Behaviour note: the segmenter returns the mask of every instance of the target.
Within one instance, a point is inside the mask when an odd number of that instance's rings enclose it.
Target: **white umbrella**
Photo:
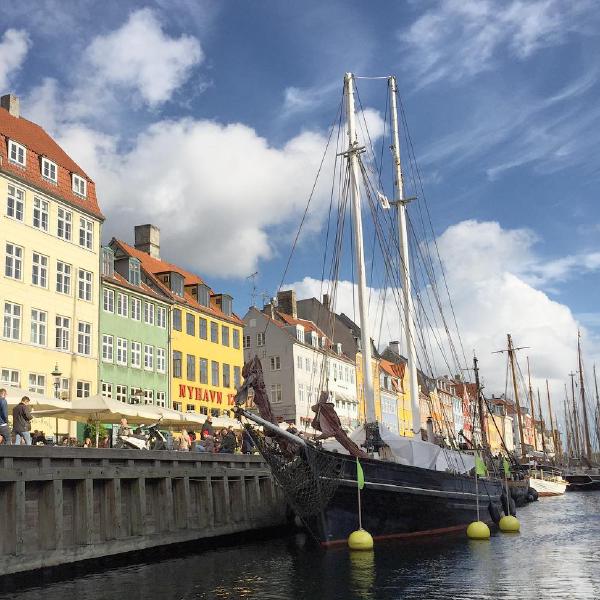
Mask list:
[[[53,414],[58,410],[65,410],[71,407],[70,402],[57,398],[48,397],[38,393],[29,391],[18,387],[10,386],[6,388],[7,392],[7,402],[9,407],[13,407],[20,403],[21,399],[25,396],[29,397],[30,401],[29,405],[35,414]]]

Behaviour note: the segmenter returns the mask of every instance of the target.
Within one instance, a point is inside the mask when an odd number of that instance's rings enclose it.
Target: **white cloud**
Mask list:
[[[30,44],[29,36],[25,30],[8,29],[4,33],[0,42],[0,90],[5,91],[10,91],[9,88],[12,82],[12,77],[21,67],[26,57]]]
[[[576,366],[576,350],[578,321],[567,306],[553,300],[526,280],[527,274],[542,264],[534,252],[535,234],[526,230],[506,230],[496,223],[465,221],[450,227],[438,238],[438,242],[467,359],[476,351],[488,392],[501,393],[505,390],[506,356],[492,353],[506,347],[506,333],[512,334],[515,345],[530,347],[519,353],[519,361],[525,371],[525,354],[531,357],[533,388],[546,389],[544,380],[548,378],[556,402],[562,399],[563,382],[567,379],[567,373]],[[388,294],[383,325],[381,317],[381,289],[370,289],[371,305],[370,315],[372,332],[380,347],[384,346],[392,339],[402,339],[399,312],[395,301]],[[346,312],[352,319],[358,306],[353,284],[346,280],[338,283],[337,312]],[[320,281],[310,278],[291,283],[300,298],[313,297],[329,291],[329,281],[322,286]],[[586,358],[600,358],[600,342],[583,329]],[[447,374],[449,369],[434,347],[436,375]],[[453,323],[447,302],[442,298],[450,327]],[[439,339],[447,340],[444,333],[437,329]]]
[[[406,30],[399,34],[400,41],[408,52],[407,59],[421,87],[443,78],[456,81],[476,75],[492,68],[499,53],[504,52],[518,59],[525,59],[541,48],[562,43],[571,31],[584,31],[589,24],[589,19],[595,17],[595,4],[586,0],[575,2],[563,2],[559,0],[539,0],[500,2],[493,0],[439,0],[434,8],[424,13]]]

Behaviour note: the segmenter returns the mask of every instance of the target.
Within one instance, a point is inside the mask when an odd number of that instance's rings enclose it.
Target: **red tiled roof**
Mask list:
[[[405,368],[405,363],[396,364],[389,361],[385,359],[380,359],[380,364],[382,369],[389,374],[395,377],[402,379],[404,374]]]
[[[212,315],[223,320],[229,321],[238,325],[243,326],[243,321],[235,314],[228,316],[217,306],[211,303],[210,307],[206,307],[199,304],[188,292],[184,291],[184,296],[183,298],[175,294],[168,288],[164,284],[157,276],[159,274],[174,271],[182,275],[185,279],[184,284],[189,285],[204,283],[201,278],[171,263],[152,257],[148,254],[133,247],[120,240],[113,239],[113,241],[119,245],[125,253],[139,260],[143,269],[152,277],[154,282],[167,294],[169,298],[176,302],[186,304],[198,311]],[[212,289],[211,291],[211,301],[212,303]]]
[[[111,283],[125,288],[138,293],[144,293],[164,302],[169,302],[171,298],[166,298],[158,293],[143,282],[141,282],[140,286],[133,285],[117,272],[114,272],[112,277],[104,275],[101,278],[106,282]]]
[[[66,153],[43,128],[29,120],[11,115],[7,110],[0,108],[0,170],[36,187],[42,191],[63,200],[77,208],[99,218],[104,219],[97,202],[94,182],[87,175]],[[26,147],[26,166],[23,167],[8,160],[8,139],[19,143]],[[57,183],[51,182],[42,176],[40,157],[44,156],[57,164]],[[73,192],[71,177],[72,172],[87,180],[87,195],[84,199]]]
[[[288,314],[276,311],[276,313],[283,321],[289,325],[300,325],[304,327],[305,331],[318,333],[316,334],[323,338],[326,334],[321,330],[311,321],[303,319],[295,318]]]

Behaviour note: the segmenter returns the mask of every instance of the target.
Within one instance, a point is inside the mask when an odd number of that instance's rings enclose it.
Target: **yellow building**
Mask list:
[[[171,339],[170,343],[171,361],[169,374],[171,382],[170,399],[173,408],[186,412],[191,411],[215,416],[227,413],[232,408],[236,387],[240,386],[243,361],[242,339],[243,323],[232,311],[233,298],[226,294],[216,294],[200,277],[160,258],[160,232],[154,225],[142,225],[135,228],[135,248],[117,239],[110,244],[118,244],[121,250],[140,261],[145,272],[154,278],[153,284],[160,287],[173,302],[169,317]]]
[[[366,422],[366,408],[364,394],[364,386],[363,363],[362,352],[356,353],[356,380],[358,404],[358,410],[359,418],[362,422]],[[371,361],[372,377],[374,389],[374,398],[376,419],[380,422],[382,417],[380,388],[378,384],[379,380],[379,361],[373,357]]]
[[[0,307],[3,317],[0,344],[0,386],[10,385],[53,396],[56,382],[61,397],[87,396],[98,392],[97,365],[99,262],[102,216],[96,198],[94,184],[85,173],[42,128],[20,116],[18,99],[10,95],[2,97],[0,112],[0,196],[2,200],[0,223],[0,250],[2,254],[0,281]],[[56,366],[61,376],[56,378],[51,375]],[[66,422],[62,426],[61,433],[66,433]]]

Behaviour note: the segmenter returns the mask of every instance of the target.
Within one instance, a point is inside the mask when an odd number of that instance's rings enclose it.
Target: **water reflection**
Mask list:
[[[33,575],[27,577],[29,589],[10,590],[8,581],[0,591],[0,599],[21,600],[40,598],[47,600],[77,599],[168,600],[225,600],[259,598],[263,600],[325,600],[329,599],[376,600],[415,598],[438,600],[536,600],[550,598],[554,600],[588,600],[600,598],[600,493],[571,493],[561,498],[545,499],[520,511],[522,531],[519,535],[494,534],[488,542],[474,542],[461,535],[417,541],[378,543],[373,552],[351,552],[344,548],[325,551],[317,547],[303,534],[237,546],[206,550],[184,556],[91,573],[74,566],[68,579],[52,582]]]

